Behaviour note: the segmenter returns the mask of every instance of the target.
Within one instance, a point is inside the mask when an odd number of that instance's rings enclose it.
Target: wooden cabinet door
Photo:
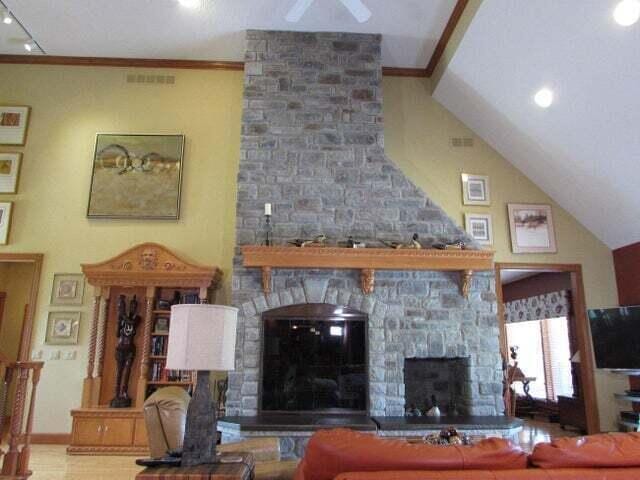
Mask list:
[[[102,441],[103,423],[102,419],[98,418],[74,418],[73,439],[73,444],[81,446],[93,446],[100,445]]]
[[[135,428],[133,446],[148,447],[148,439],[145,422],[143,418],[135,419]]]
[[[128,446],[132,445],[135,419],[131,418],[104,418],[103,422],[102,445],[109,446]]]

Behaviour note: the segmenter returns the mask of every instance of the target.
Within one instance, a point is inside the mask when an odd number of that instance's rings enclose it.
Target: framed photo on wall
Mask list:
[[[12,214],[13,206],[13,202],[0,202],[0,245],[7,245],[10,231]]]
[[[51,297],[51,305],[82,305],[83,301],[85,279],[82,274],[54,274],[54,275]]]
[[[508,204],[508,213],[510,229],[510,233],[513,253],[557,253],[555,234],[551,206],[544,204]]]
[[[26,141],[27,130],[30,112],[30,107],[26,106],[0,106],[0,145],[24,145]]]
[[[492,218],[490,214],[465,213],[465,230],[481,245],[492,245],[493,243]]]
[[[461,175],[463,191],[463,205],[483,205],[487,206],[490,205],[490,193],[489,176],[475,175],[463,173]]]
[[[21,163],[22,153],[0,153],[0,193],[4,193],[13,194],[17,193],[17,188]]]
[[[78,338],[81,315],[81,312],[49,312],[48,316],[45,340],[45,344],[50,345],[74,345],[78,343]]]
[[[183,163],[184,135],[126,134],[97,134],[87,215],[90,218],[148,219],[179,219],[179,214]]]

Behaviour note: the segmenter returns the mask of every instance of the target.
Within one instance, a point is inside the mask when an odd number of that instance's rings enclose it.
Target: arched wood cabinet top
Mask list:
[[[90,284],[94,286],[107,286],[116,285],[129,287],[142,286],[149,287],[170,285],[176,287],[194,288],[195,287],[216,289],[222,277],[222,272],[217,266],[203,266],[188,262],[164,246],[156,243],[143,243],[131,248],[120,254],[108,260],[99,263],[82,265],[82,270]]]

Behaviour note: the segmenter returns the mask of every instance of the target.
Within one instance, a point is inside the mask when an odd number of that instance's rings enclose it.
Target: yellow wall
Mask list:
[[[238,163],[243,74],[239,72],[203,71],[157,71],[176,75],[175,86],[126,84],[128,69],[68,67],[0,66],[0,103],[31,104],[32,116],[24,158],[19,195],[14,196],[16,205],[10,246],[1,247],[4,252],[40,252],[45,254],[32,348],[48,353],[61,347],[43,347],[48,301],[54,272],[79,272],[79,263],[103,260],[139,242],[152,241],[160,242],[199,263],[220,265],[226,275],[219,302],[228,302],[235,224],[235,181]],[[425,80],[389,78],[384,81],[387,151],[401,168],[457,221],[462,222],[460,171],[491,175],[494,224],[498,260],[583,263],[589,305],[615,304],[616,300],[611,253],[556,205],[554,209],[560,254],[548,256],[516,256],[509,254],[505,207],[507,201],[548,201],[547,197],[478,138],[474,149],[451,149],[448,142],[451,135],[472,135],[466,128],[429,97],[429,84]],[[85,217],[95,132],[185,133],[186,139],[181,220],[176,222],[89,220]],[[90,293],[86,295],[77,361],[47,360],[39,394],[35,432],[62,432],[70,430],[69,408],[78,407],[85,368]]]
[[[6,293],[5,305],[0,330],[0,351],[13,360],[17,359],[23,323],[25,306],[28,303],[33,273],[33,265],[29,264],[13,263],[4,263],[0,262],[0,292]]]
[[[594,236],[507,161],[431,97],[429,82],[421,79],[385,79],[384,86],[385,142],[386,152],[415,183],[419,186],[459,224],[464,225],[463,212],[491,213],[493,221],[495,259],[499,262],[572,263],[582,264],[587,308],[618,305],[616,281],[611,250]],[[552,204],[558,254],[512,254],[511,249],[506,203],[545,203]],[[628,387],[626,377],[597,370],[598,398],[602,429],[614,429],[618,406],[613,400],[613,392],[621,392]],[[462,205],[462,190],[460,176],[462,172],[490,176],[491,207],[466,206]],[[474,148],[452,148],[448,139],[452,137],[474,137]]]

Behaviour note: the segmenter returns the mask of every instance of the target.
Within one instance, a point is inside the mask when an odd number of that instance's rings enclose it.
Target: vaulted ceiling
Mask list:
[[[250,29],[296,30],[305,31],[344,31],[364,33],[381,33],[383,37],[383,65],[392,67],[425,68],[455,6],[456,0],[362,0],[373,15],[367,22],[359,24],[339,0],[315,0],[298,23],[289,23],[284,18],[296,0],[199,0],[198,8],[185,8],[176,0],[2,0],[49,55],[239,61],[244,60],[244,30]],[[0,28],[0,54],[24,54],[25,37],[15,24],[7,28]]]
[[[435,90],[434,97],[484,139],[612,249],[640,240],[640,22],[625,28],[614,22],[612,13],[619,0],[534,0],[485,0],[481,4],[445,72]],[[543,87],[551,89],[555,97],[553,104],[545,109],[538,107],[533,100],[534,94]]]

